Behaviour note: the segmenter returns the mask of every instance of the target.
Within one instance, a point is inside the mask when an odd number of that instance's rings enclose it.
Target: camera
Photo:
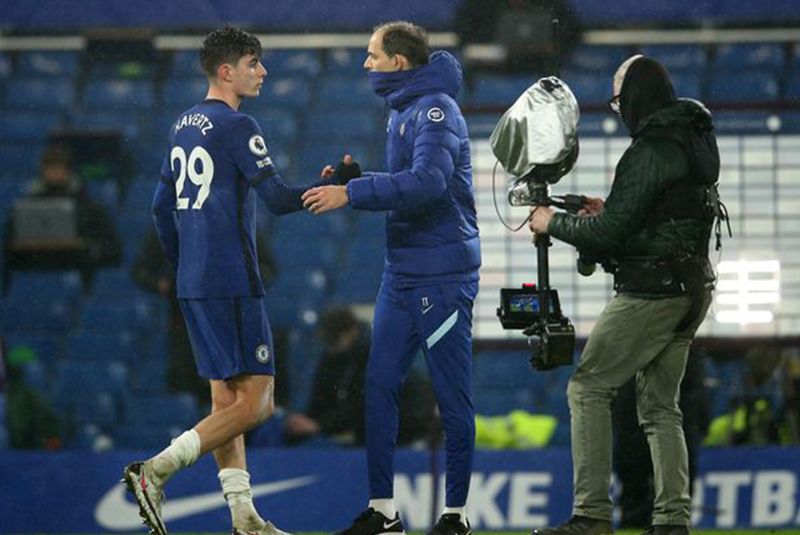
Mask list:
[[[508,203],[513,206],[553,206],[575,213],[586,204],[586,197],[578,195],[550,196],[550,185],[556,183],[571,170],[577,159],[579,151],[577,128],[579,113],[577,101],[568,86],[559,78],[550,76],[539,80],[528,89],[503,116],[494,129],[490,141],[494,155],[512,177],[508,193]],[[503,328],[522,330],[532,350],[530,361],[535,370],[549,370],[559,366],[572,364],[575,344],[575,330],[569,319],[562,313],[557,291],[549,286],[549,259],[548,252],[551,242],[547,234],[538,234],[534,241],[537,251],[538,285],[527,284],[515,289],[501,288],[500,303],[497,314]]]

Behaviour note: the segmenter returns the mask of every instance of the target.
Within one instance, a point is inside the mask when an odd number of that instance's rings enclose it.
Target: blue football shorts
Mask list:
[[[180,299],[180,305],[188,331],[199,375],[207,379],[224,380],[240,375],[274,375],[275,371],[273,342],[266,310],[265,298],[261,296],[211,299]]]

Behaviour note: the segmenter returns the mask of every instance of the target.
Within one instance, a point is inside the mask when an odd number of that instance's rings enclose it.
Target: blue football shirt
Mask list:
[[[248,115],[238,112],[222,101],[207,100],[182,113],[170,131],[168,152],[161,170],[161,182],[154,201],[154,215],[159,233],[170,260],[177,265],[177,294],[180,299],[199,299],[264,295],[256,254],[255,238],[257,185],[269,178],[280,179],[270,157],[263,135],[257,123]],[[171,210],[174,223],[164,216],[164,206]]]

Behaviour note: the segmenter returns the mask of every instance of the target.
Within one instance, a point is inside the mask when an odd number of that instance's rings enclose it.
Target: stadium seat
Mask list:
[[[96,275],[92,290],[93,295],[107,298],[118,297],[125,297],[132,298],[141,296],[143,293],[134,282],[129,269],[123,268],[110,268],[98,271]]]
[[[703,100],[702,83],[702,79],[699,74],[683,73],[679,73],[671,75],[674,90],[677,97],[691,98],[699,100]]]
[[[788,78],[786,85],[785,96],[785,100],[793,102],[800,102],[800,66],[795,68],[795,72]]]
[[[0,168],[0,178],[5,179],[10,179],[15,181],[32,179],[38,176],[40,155],[42,151],[42,145],[31,143],[17,144],[0,144],[0,161],[3,165]]]
[[[48,133],[61,125],[61,118],[59,114],[55,113],[13,112],[3,114],[3,125],[0,129],[0,143],[26,143],[30,142],[38,145],[46,140]]]
[[[768,134],[774,131],[769,127],[775,123],[769,119],[777,117],[775,114],[766,112],[734,112],[723,111],[715,113],[714,118],[715,128],[718,135],[733,134]],[[777,124],[780,125],[782,121],[778,120]]]
[[[72,405],[67,409],[71,417],[73,423],[78,425],[93,424],[103,429],[109,430],[114,428],[120,422],[120,407],[113,395],[107,392],[93,392],[92,389],[86,389],[85,394],[72,400]]]
[[[72,126],[81,130],[109,132],[107,131],[116,131],[122,134],[124,142],[129,144],[137,141],[140,135],[140,120],[141,114],[135,111],[99,111],[91,109],[84,109],[82,112],[75,115],[72,120]]]
[[[7,53],[4,52],[0,52],[0,80],[10,76],[12,70],[11,65],[11,61]]]
[[[48,393],[50,390],[50,376],[45,364],[38,360],[36,360],[25,363],[23,369],[23,380],[26,385],[35,390],[42,393]]]
[[[578,125],[579,136],[604,136],[621,135],[627,131],[618,116],[609,109],[608,111],[593,113],[582,113]]]
[[[153,356],[150,358],[141,358],[136,361],[133,368],[135,391],[147,395],[156,394],[160,395],[167,393],[166,361],[167,357],[165,352],[163,355]]]
[[[785,55],[783,45],[778,43],[750,43],[744,44],[738,43],[736,44],[722,44],[717,46],[715,57],[712,67],[716,71],[724,70],[729,71],[768,71],[774,74],[782,70],[785,64]]]
[[[169,445],[171,440],[181,434],[186,429],[178,425],[166,424],[150,424],[145,426],[139,425],[121,425],[116,428],[114,435],[114,443],[117,448],[134,448],[138,449],[145,448],[156,450],[160,450]]]
[[[514,103],[521,95],[525,91],[539,78],[535,76],[513,76],[485,75],[478,78],[470,94],[466,99],[468,104],[482,106],[508,106]]]
[[[19,53],[17,73],[27,77],[56,77],[73,78],[77,75],[79,66],[79,51],[28,51]]]
[[[530,397],[530,391],[526,389],[507,389],[482,389],[474,391],[474,404],[476,414],[492,416],[504,415],[509,413],[514,410],[520,409],[531,412],[535,412]]]
[[[335,110],[329,110],[322,108],[307,116],[307,120],[304,138],[311,143],[334,139],[338,145],[346,144],[351,141],[367,143],[380,134],[375,114],[367,110],[353,110],[349,111]]]
[[[0,451],[8,449],[9,445],[9,434],[4,421],[0,421]]]
[[[200,61],[199,52],[195,50],[181,50],[173,52],[171,60],[171,76],[176,77],[191,77],[189,76],[201,77],[205,76],[200,65]]]
[[[622,62],[633,54],[628,46],[606,45],[580,45],[574,50],[567,63],[569,68],[581,71],[595,71],[604,74],[610,78]]]
[[[61,335],[66,333],[74,324],[74,306],[64,299],[50,296],[44,299],[16,298],[6,298],[0,311],[0,317],[4,330],[28,333]]]
[[[678,44],[676,45],[650,45],[642,47],[641,53],[646,56],[651,57],[659,61],[672,74],[681,73],[685,71],[690,71],[696,73],[704,72],[707,62],[707,54],[704,45],[696,44]]]
[[[163,106],[170,108],[176,108],[187,109],[205,100],[208,89],[208,83],[205,77],[194,77],[192,78],[170,78],[162,88],[162,93],[161,102]],[[172,117],[173,122],[177,117]]]
[[[101,326],[95,327],[81,321],[81,328],[69,336],[67,342],[67,362],[78,362],[97,363],[111,360],[128,363],[132,362],[141,357],[141,352],[138,347],[138,338],[132,330],[110,331],[104,331]]]
[[[563,72],[563,79],[571,89],[577,100],[580,105],[593,104],[602,104],[608,101],[612,96],[612,88],[611,77],[605,73],[580,72],[575,70],[569,70]]]
[[[293,109],[307,109],[311,101],[311,95],[309,85],[307,81],[299,78],[281,78],[272,79],[267,78],[264,83],[259,100],[263,105],[287,107]]]
[[[256,121],[262,129],[268,147],[271,151],[275,142],[279,143],[283,145],[288,145],[293,144],[296,139],[298,132],[298,121],[296,115],[289,110],[274,107],[266,108],[263,106],[249,106],[243,105],[240,111],[250,114]]]
[[[364,63],[366,59],[366,55],[363,50],[353,49],[342,48],[338,49],[332,49],[328,51],[326,67],[324,71],[326,75],[351,79],[356,76],[365,76]]]
[[[501,116],[499,113],[493,113],[489,114],[469,114],[464,116],[468,127],[469,134],[472,139],[488,139],[493,131]]]
[[[3,337],[5,341],[7,350],[11,351],[15,348],[20,347],[29,347],[35,352],[40,362],[45,363],[48,367],[52,367],[63,357],[63,339],[59,336],[48,334],[35,334],[15,332],[4,332]]]
[[[370,113],[375,117],[376,111],[383,109],[384,101],[373,92],[369,79],[365,76],[354,79],[328,76],[322,80],[319,87],[318,103],[322,110],[338,107],[359,109]]]
[[[125,405],[125,423],[129,426],[133,425],[144,427],[164,425],[186,427],[192,426],[198,421],[200,414],[195,397],[189,394],[164,394],[127,398]]]
[[[482,351],[476,355],[474,369],[474,380],[476,389],[529,389],[534,392],[543,390],[544,383],[542,374],[536,374],[531,368],[529,361],[530,355],[526,352],[490,351]]]
[[[270,77],[270,73],[274,73],[275,78],[290,77],[314,78],[321,71],[321,63],[320,52],[316,50],[285,50],[273,49],[265,52],[262,58],[263,63],[267,70],[267,81]]]
[[[63,300],[72,305],[77,305],[82,293],[82,284],[80,274],[76,271],[20,271],[14,273],[9,290],[9,299],[22,301],[26,299],[34,301],[47,302],[53,300]]]
[[[47,79],[41,78],[31,79],[11,78],[6,83],[6,110],[26,110],[40,112],[65,112],[73,109],[75,102],[75,90],[73,81],[65,79]]]
[[[722,71],[713,73],[709,84],[708,101],[715,103],[748,102],[771,102],[779,99],[779,85],[777,76],[767,71],[754,71],[748,72],[745,84],[740,73]]]
[[[107,80],[98,80],[90,81],[85,89],[83,101],[85,107],[95,110],[134,111],[145,111],[151,109],[154,103],[154,97],[153,84],[148,81],[134,81],[118,79],[111,79]]]
[[[54,377],[54,401],[65,406],[72,406],[76,399],[83,397],[89,392],[95,393],[106,392],[120,399],[128,389],[128,368],[120,362],[109,359],[99,361],[75,361],[65,360],[57,365]]]

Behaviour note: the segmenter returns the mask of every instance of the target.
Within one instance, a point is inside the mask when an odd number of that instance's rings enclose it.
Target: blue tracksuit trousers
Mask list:
[[[445,431],[446,469],[446,507],[460,507],[466,504],[472,468],[475,437],[474,412],[471,389],[472,361],[472,308],[478,289],[478,282],[450,282],[404,289],[395,288],[391,277],[384,278],[376,303],[372,343],[366,378],[366,441],[371,499],[393,498],[394,455],[398,428],[398,411],[399,393],[415,356],[420,347],[424,353]]]

